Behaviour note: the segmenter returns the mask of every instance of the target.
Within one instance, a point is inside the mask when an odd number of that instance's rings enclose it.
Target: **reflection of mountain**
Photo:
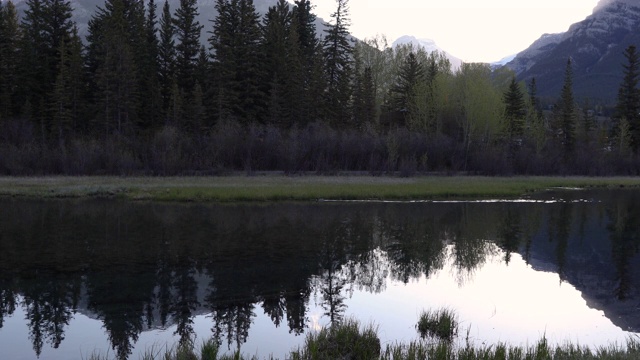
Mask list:
[[[636,192],[620,192],[612,199],[599,206],[584,203],[556,205],[550,207],[545,213],[542,223],[548,225],[540,229],[533,239],[528,261],[536,270],[559,272],[559,278],[571,284],[580,291],[588,306],[600,310],[617,326],[627,331],[640,331],[640,252],[640,198]],[[567,227],[567,231],[562,230],[562,223]]]
[[[600,309],[618,326],[639,332],[640,322],[637,312],[640,275],[638,251],[638,195],[622,194],[602,203],[524,204],[520,203],[376,204],[281,204],[254,206],[232,206],[75,201],[47,202],[0,200],[0,321],[21,306],[27,314],[30,338],[37,354],[46,342],[54,347],[60,344],[73,313],[79,311],[102,321],[116,353],[125,358],[143,330],[176,325],[176,333],[186,342],[193,334],[193,316],[209,313],[219,340],[242,345],[257,311],[266,313],[276,326],[286,326],[294,334],[305,332],[310,298],[318,294],[328,319],[339,321],[345,310],[343,289],[357,288],[376,293],[384,290],[387,277],[407,282],[441,269],[450,255],[458,273],[471,275],[496,248],[484,239],[494,239],[509,262],[511,253],[519,252],[535,269],[558,272],[561,279],[574,285],[593,307]]]

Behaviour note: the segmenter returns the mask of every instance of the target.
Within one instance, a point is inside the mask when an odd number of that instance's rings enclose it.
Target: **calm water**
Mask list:
[[[196,339],[196,345],[213,336],[227,351],[240,347],[244,354],[283,357],[289,350],[303,343],[306,333],[349,316],[378,326],[382,344],[417,339],[415,326],[420,310],[444,306],[457,310],[463,329],[477,345],[505,341],[517,345],[532,344],[544,335],[553,342],[573,341],[592,346],[624,341],[640,331],[640,191],[622,190],[614,191],[554,191],[516,202],[330,203],[253,205],[226,205],[135,203],[112,201],[48,201],[0,200],[0,359],[86,359],[94,350],[115,357],[138,359],[146,348]]]

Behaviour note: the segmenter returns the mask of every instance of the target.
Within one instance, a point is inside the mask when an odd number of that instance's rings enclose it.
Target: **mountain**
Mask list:
[[[393,42],[392,47],[396,47],[400,45],[410,44],[417,48],[423,48],[426,52],[430,53],[436,51],[444,53],[451,63],[451,67],[454,71],[460,68],[462,60],[456,57],[445,51],[436,44],[434,40],[422,38],[423,39],[419,39],[413,36],[406,35],[402,36]]]
[[[105,0],[70,0],[73,10],[73,20],[77,23],[80,35],[84,37],[88,32],[88,23],[92,16],[96,11],[98,7],[103,7]],[[217,18],[217,11],[215,8],[215,1],[211,0],[198,0],[199,15],[197,19],[204,27],[201,33],[201,42],[206,44],[207,40],[211,35],[212,28],[213,24],[211,20]],[[277,4],[277,0],[254,0],[256,11],[263,16],[268,10],[268,8]],[[20,16],[27,7],[26,0],[12,0]],[[316,22],[317,33],[322,37],[323,31],[326,27],[323,19],[317,17]],[[180,0],[168,0],[172,14],[179,6]],[[164,0],[156,0],[158,17],[160,17]]]
[[[489,64],[493,67],[500,67],[505,65],[510,62],[515,58],[517,54],[513,54],[508,56],[507,56],[497,61],[491,63]]]
[[[528,80],[535,76],[540,97],[557,98],[564,81],[564,75],[567,59],[571,58],[573,63],[574,94],[578,100],[587,98],[609,104],[615,103],[618,88],[622,79],[622,64],[626,62],[622,52],[630,45],[640,46],[640,2],[636,0],[601,0],[594,9],[592,14],[582,21],[571,25],[567,32],[555,34],[545,34],[528,48],[517,55],[507,66],[515,71],[519,80]]]

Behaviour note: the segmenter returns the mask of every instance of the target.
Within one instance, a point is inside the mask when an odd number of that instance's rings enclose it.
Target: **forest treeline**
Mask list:
[[[383,37],[360,41],[351,38],[348,0],[336,0],[336,10],[323,31],[317,30],[311,0],[279,1],[260,17],[251,0],[215,0],[216,15],[207,43],[201,43],[203,25],[198,22],[197,0],[181,0],[177,10],[151,0],[106,0],[91,17],[86,38],[81,38],[72,17],[72,5],[66,0],[26,0],[27,9],[20,18],[11,1],[0,2],[0,173],[11,175],[64,174],[172,175],[189,174],[218,174],[233,171],[282,171],[286,173],[334,173],[349,171],[408,176],[423,172],[498,174],[576,174],[595,175],[640,174],[640,94],[638,87],[639,60],[634,45],[625,52],[628,63],[621,67],[624,77],[611,121],[604,121],[596,104],[573,98],[571,57],[567,62],[564,86],[557,99],[544,104],[537,96],[535,78],[519,84],[507,68],[492,70],[488,64],[468,63],[454,70],[444,55],[406,45],[390,48]]]

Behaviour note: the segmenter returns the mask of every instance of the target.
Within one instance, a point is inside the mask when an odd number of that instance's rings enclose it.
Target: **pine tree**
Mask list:
[[[214,20],[213,33],[209,40],[214,54],[214,64],[217,74],[215,94],[215,106],[218,119],[225,118],[234,118],[244,123],[262,120],[267,101],[264,93],[261,89],[261,82],[264,77],[261,73],[261,54],[259,17],[251,0],[217,0],[216,6],[219,16]]]
[[[47,0],[44,4],[43,9],[45,32],[49,62],[50,71],[53,75],[59,70],[61,57],[59,53],[63,47],[62,43],[68,43],[70,39],[74,25],[72,21],[72,8],[69,1],[65,0]]]
[[[180,7],[176,10],[173,22],[176,32],[177,43],[176,48],[176,72],[179,89],[189,96],[193,93],[196,80],[195,73],[200,46],[199,40],[201,31],[203,27],[195,18],[199,15],[197,7],[197,0],[180,0]]]
[[[160,41],[158,51],[158,68],[160,87],[160,92],[162,104],[162,111],[165,116],[165,122],[167,121],[168,111],[170,103],[173,83],[175,76],[175,31],[168,1],[165,0],[160,21],[160,27],[159,31],[160,37]]]
[[[18,21],[18,16],[14,5],[10,0],[6,4],[0,3],[0,55],[0,88],[0,120],[13,116],[16,112],[14,100],[18,86],[17,71],[18,53],[21,33]]]
[[[630,144],[633,151],[637,153],[640,146],[640,91],[638,88],[638,83],[640,79],[640,59],[635,46],[631,45],[623,52],[628,64],[623,64],[624,72],[624,77],[618,92],[618,99],[616,107],[616,117],[619,121],[625,118],[628,124],[630,138]]]
[[[66,136],[67,132],[71,131],[72,123],[70,108],[69,81],[70,77],[67,58],[67,51],[64,42],[61,42],[59,53],[60,54],[59,67],[50,102],[53,127],[52,131],[57,135],[60,142],[62,142]]]
[[[361,127],[367,123],[374,123],[376,114],[376,91],[371,67],[367,66],[362,72],[356,70],[354,92],[354,122],[357,127]]]
[[[19,85],[17,99],[19,106],[24,107],[28,104],[30,116],[36,123],[42,140],[45,141],[47,132],[46,96],[50,91],[53,81],[49,72],[49,63],[45,30],[44,1],[40,0],[27,0],[27,6],[21,24],[22,40],[19,47],[20,49],[17,76]]]
[[[305,75],[304,66],[300,51],[299,42],[299,35],[297,23],[292,22],[289,28],[289,33],[287,37],[286,50],[286,69],[284,83],[284,98],[287,105],[283,115],[287,122],[286,126],[292,126],[296,124],[303,124],[308,120],[309,114],[305,113],[305,92],[304,83]]]
[[[576,111],[575,102],[573,94],[573,78],[572,61],[570,57],[567,62],[563,87],[562,87],[560,100],[558,106],[561,138],[563,146],[565,158],[566,159],[573,151],[575,143]]]
[[[532,108],[535,114],[530,114],[532,118],[538,117],[537,118],[542,120],[543,115],[541,106],[540,101],[537,95],[537,85],[535,77],[532,77],[528,84],[527,91],[528,89],[529,100]]]
[[[351,92],[353,47],[349,38],[350,36],[348,29],[350,24],[349,15],[348,0],[337,0],[337,9],[331,16],[333,20],[333,24],[328,24],[323,44],[325,63],[325,76],[327,80],[326,99],[329,112],[329,122],[338,127],[346,127],[350,119],[350,104]]]
[[[39,125],[41,136],[44,142],[52,128],[51,103],[55,90],[55,84],[58,78],[58,72],[62,69],[60,62],[62,58],[60,50],[65,48],[70,41],[74,24],[71,19],[72,15],[72,9],[69,1],[61,0],[27,0],[27,8],[21,25],[23,36],[20,48],[21,50],[20,67],[18,71],[20,78],[20,101],[24,103],[29,102],[35,119]]]
[[[309,0],[296,0],[292,14],[298,41],[298,54],[302,68],[302,75],[300,79],[303,92],[301,93],[304,118],[303,116],[293,120],[299,124],[304,124],[318,120],[325,114],[325,107],[323,102],[318,102],[324,95],[325,88],[323,51],[322,46],[317,37],[315,23],[316,19],[316,15],[312,13],[313,6]]]
[[[406,125],[407,119],[411,116],[410,112],[412,107],[412,102],[415,101],[416,89],[419,84],[423,84],[426,80],[425,70],[423,64],[419,62],[415,54],[411,51],[400,68],[395,84],[391,87],[390,94],[392,108],[396,113],[400,114],[399,125]]]
[[[139,98],[138,61],[139,52],[132,48],[132,39],[139,39],[145,32],[131,33],[139,28],[140,16],[134,4],[120,0],[107,0],[104,7],[99,9],[89,23],[89,39],[88,63],[95,81],[94,103],[98,114],[96,130],[107,136],[114,132],[121,133],[131,133],[134,129],[133,125],[137,122],[137,113],[140,103]]]
[[[86,96],[87,90],[86,88],[87,78],[85,70],[85,60],[83,54],[83,43],[78,33],[78,29],[74,26],[68,49],[68,86],[71,123],[72,130],[86,130],[87,125],[86,121],[87,115],[87,101]]]
[[[159,72],[159,44],[157,34],[157,18],[156,14],[157,6],[154,0],[149,0],[147,6],[147,15],[145,20],[144,29],[145,34],[143,46],[140,46],[142,52],[140,55],[140,93],[144,95],[141,98],[139,125],[143,131],[156,128],[162,115],[162,103]]]
[[[263,20],[262,31],[262,51],[264,58],[264,71],[265,79],[263,83],[269,86],[264,90],[269,94],[270,101],[269,102],[268,116],[269,122],[279,124],[285,127],[290,126],[290,119],[286,118],[282,108],[288,107],[284,95],[286,84],[288,68],[287,59],[288,53],[287,53],[289,30],[291,26],[292,15],[285,0],[280,0],[275,6],[270,7]]]
[[[503,95],[503,100],[505,107],[504,117],[506,124],[507,136],[510,143],[518,139],[522,136],[524,128],[525,110],[525,105],[524,96],[514,76],[512,78],[508,88]]]

